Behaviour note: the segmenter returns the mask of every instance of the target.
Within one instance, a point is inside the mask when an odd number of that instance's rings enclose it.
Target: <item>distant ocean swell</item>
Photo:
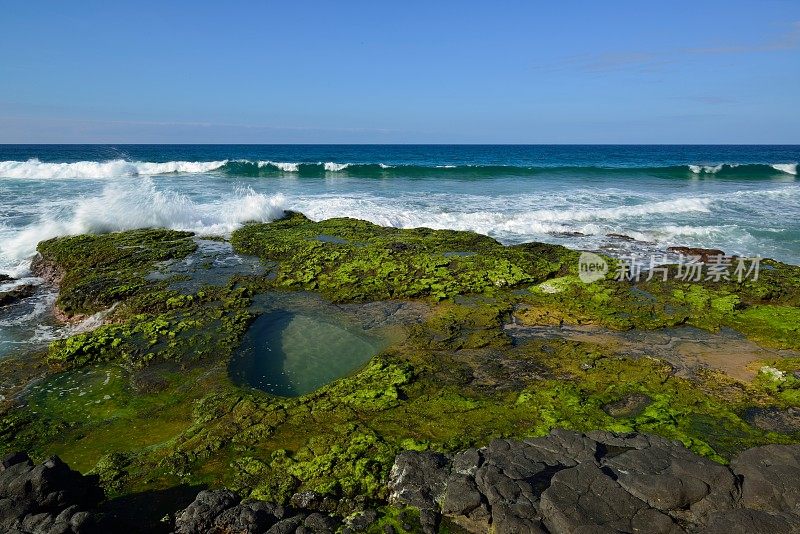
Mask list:
[[[180,173],[185,174],[217,173],[246,177],[265,177],[289,174],[301,176],[326,176],[332,173],[345,173],[349,176],[362,177],[389,177],[396,175],[411,177],[439,176],[485,178],[496,176],[520,176],[559,173],[594,175],[607,175],[644,174],[666,178],[684,178],[703,177],[751,179],[767,179],[782,175],[797,175],[798,162],[753,164],[691,164],[683,166],[642,167],[554,166],[458,165],[393,165],[382,163],[293,162],[236,160],[147,162],[119,160],[54,163],[31,159],[26,161],[0,161],[0,178],[21,179],[95,179],[137,176],[149,176]]]

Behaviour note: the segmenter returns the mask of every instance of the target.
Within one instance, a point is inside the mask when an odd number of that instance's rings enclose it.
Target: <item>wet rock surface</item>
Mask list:
[[[5,291],[0,291],[0,307],[8,306],[17,302],[22,299],[30,297],[34,295],[36,291],[36,286],[29,284],[24,284]]]
[[[699,258],[700,261],[707,262],[711,259],[724,257],[725,253],[723,250],[715,249],[682,246],[673,246],[666,249],[670,252],[686,256]]]
[[[72,470],[56,456],[52,457],[40,465],[35,465],[25,453],[11,453],[4,458],[0,467],[0,531],[21,534],[61,534],[97,532],[97,516],[88,511],[102,499],[103,493],[94,477],[88,477]]]
[[[753,425],[761,429],[769,431],[785,433],[800,432],[800,409],[791,406],[790,408],[783,410],[776,408],[752,408],[745,413],[744,418]]]
[[[313,508],[324,503],[322,496],[308,492],[294,496],[291,503],[304,504],[312,508],[301,508],[254,500],[242,499],[231,490],[203,490],[187,508],[177,513],[175,519],[175,534],[250,534],[262,533],[277,534],[302,533],[329,533],[353,530],[352,524],[363,527],[354,530],[362,530],[375,521],[375,513],[368,517],[368,511],[350,517],[344,524],[339,517]]]
[[[408,451],[398,456],[390,476],[391,502],[419,507],[433,514],[441,514],[470,532],[523,532],[794,532],[800,530],[800,446],[772,445],[750,449],[738,455],[728,468],[693,453],[677,442],[650,435],[621,435],[600,431],[585,434],[556,430],[550,436],[526,440],[495,440],[482,449],[469,449],[448,457]]]
[[[678,442],[651,435],[595,431],[584,434],[556,429],[548,436],[523,440],[496,439],[485,447],[468,449],[449,455],[433,452],[405,451],[397,455],[388,482],[390,504],[409,509],[399,513],[403,531],[434,533],[446,524],[446,531],[510,533],[638,532],[767,533],[800,532],[800,445],[766,445],[743,451],[727,467],[694,454]],[[397,528],[380,523],[386,509],[307,491],[294,494],[287,505],[244,498],[229,489],[201,490],[189,505],[165,518],[175,534],[237,534],[397,532]],[[0,530],[16,534],[74,534],[128,531],[97,510],[103,495],[96,477],[80,475],[55,456],[37,466],[23,452],[7,455],[0,466]]]
[[[594,342],[609,347],[624,357],[637,358],[650,356],[660,358],[672,365],[677,375],[691,378],[697,376],[698,371],[711,368],[722,371],[733,378],[745,382],[751,381],[757,373],[752,367],[753,362],[779,357],[796,357],[800,355],[797,350],[774,350],[759,345],[730,329],[722,328],[717,332],[711,333],[697,328],[685,326],[652,330],[633,330],[621,332],[593,325],[545,325],[529,326],[513,322],[503,326],[504,330],[518,342],[531,339],[562,339]]]

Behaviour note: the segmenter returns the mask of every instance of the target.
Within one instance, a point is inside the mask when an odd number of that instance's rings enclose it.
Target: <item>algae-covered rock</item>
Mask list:
[[[559,246],[537,244],[505,247],[493,239],[479,234],[444,230],[386,228],[355,219],[331,219],[314,223],[299,213],[290,213],[285,219],[271,223],[248,225],[233,233],[232,242],[237,251],[280,263],[276,282],[280,287],[315,290],[336,301],[371,300],[404,297],[429,297],[440,299],[468,293],[493,293],[500,289],[541,281],[575,263],[577,254]]]
[[[32,266],[32,271],[59,286],[58,307],[67,317],[94,313],[110,306],[117,301],[137,294],[149,285],[145,278],[158,262],[182,258],[197,249],[191,233],[166,230],[135,230],[126,232],[57,238],[41,242],[37,248],[39,254]]]
[[[83,472],[94,472],[112,497],[200,484],[236,491],[235,502],[214,516],[214,528],[234,529],[263,524],[263,505],[237,499],[244,497],[305,510],[305,517],[270,518],[275,529],[319,529],[375,504],[380,512],[368,528],[436,527],[441,506],[462,529],[491,525],[498,531],[534,531],[538,528],[575,528],[588,522],[563,511],[574,505],[573,485],[595,483],[620,499],[592,500],[593,510],[611,507],[606,524],[633,530],[645,520],[668,529],[712,517],[735,496],[725,462],[751,446],[800,441],[791,425],[765,425],[754,413],[789,414],[800,405],[800,360],[797,353],[798,268],[768,261],[759,281],[689,283],[673,280],[616,281],[610,276],[586,285],[577,275],[578,253],[558,246],[533,243],[509,247],[472,232],[387,228],[347,218],[316,222],[294,213],[281,221],[244,226],[231,237],[236,250],[264,259],[266,271],[235,274],[219,285],[186,284],[176,287],[168,276],[147,276],[166,262],[185,257],[197,246],[189,233],[154,230],[62,238],[41,243],[37,271],[60,283],[59,307],[73,318],[115,306],[96,328],[53,342],[43,356],[42,375],[0,418],[0,445],[3,451],[24,449],[40,459],[56,452]],[[255,316],[277,310],[288,298],[322,314],[344,313],[387,336],[382,352],[353,372],[304,395],[288,398],[240,386],[230,380],[228,365]],[[410,464],[426,465],[416,485],[417,515],[382,508],[399,486],[391,468],[403,450]],[[718,365],[726,355],[709,355],[713,348],[740,348],[746,335],[748,357]],[[555,519],[543,522],[539,506],[553,479],[559,482],[548,497]],[[692,365],[680,365],[687,349],[693,352]],[[266,296],[279,304],[262,307]]]

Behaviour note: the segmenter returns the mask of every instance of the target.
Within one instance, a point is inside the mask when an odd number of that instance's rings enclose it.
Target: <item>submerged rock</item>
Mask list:
[[[724,250],[716,249],[680,246],[667,247],[667,251],[687,256],[699,257],[701,262],[708,262],[710,258],[717,257],[724,257],[725,255]]]
[[[496,440],[482,449],[468,449],[450,458],[432,453],[405,451],[397,457],[389,485],[393,502],[448,516],[450,521],[471,532],[535,532],[568,533],[582,531],[665,532],[796,532],[800,523],[800,446],[773,445],[746,450],[733,461],[730,468],[694,454],[679,442],[645,434],[617,434],[598,430],[587,434],[558,430],[545,437],[525,440]]]
[[[7,291],[0,291],[0,307],[11,305],[23,299],[34,295],[37,286],[30,284],[24,284],[26,285],[21,285]]]

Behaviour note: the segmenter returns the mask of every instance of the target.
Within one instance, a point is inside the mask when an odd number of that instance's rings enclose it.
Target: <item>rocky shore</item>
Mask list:
[[[11,532],[401,532],[797,532],[800,421],[800,267],[764,259],[758,280],[615,280],[613,275],[585,284],[578,275],[579,252],[539,242],[506,247],[489,237],[467,232],[387,228],[349,218],[314,222],[295,212],[274,223],[246,225],[215,249],[190,233],[158,229],[60,238],[40,243],[36,271],[59,290],[54,316],[68,325],[85,316],[94,320],[37,349],[0,358],[0,454],[8,454],[0,478],[0,526]],[[232,363],[255,342],[264,357],[280,358],[299,345],[309,365],[331,366],[305,338],[322,325],[326,334],[370,344],[374,351],[306,391],[277,395],[251,384],[272,384],[285,378],[254,365],[254,382],[234,381]]]
[[[202,490],[186,508],[167,515],[160,526],[177,534],[288,534],[378,532],[438,532],[503,533],[645,532],[649,533],[766,534],[800,532],[800,445],[767,445],[743,451],[726,467],[692,453],[680,443],[652,435],[556,430],[546,437],[524,440],[496,439],[485,447],[465,449],[454,454],[404,451],[395,458],[388,482],[389,503],[366,504],[342,503],[313,491],[295,493],[287,505],[242,497],[228,489]],[[104,493],[96,477],[83,477],[54,456],[36,467],[25,454],[17,453],[4,458],[0,475],[0,529],[17,534],[77,534],[124,530],[97,508]]]
[[[800,532],[800,446],[770,445],[749,449],[736,456],[728,467],[690,453],[682,444],[656,436],[640,434],[621,435],[600,431],[583,434],[557,430],[546,437],[521,441],[499,439],[480,449],[468,449],[452,455],[410,451],[399,454],[391,471],[391,501],[419,507],[426,531],[435,532],[441,514],[470,532],[520,533],[627,532],[675,533],[680,532],[731,533]]]

